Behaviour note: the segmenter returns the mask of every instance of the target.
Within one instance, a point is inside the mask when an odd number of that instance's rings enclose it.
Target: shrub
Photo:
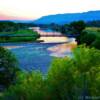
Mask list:
[[[13,83],[16,77],[17,73],[17,72],[19,69],[18,68],[18,64],[16,59],[14,55],[9,51],[1,47],[0,48],[0,84],[1,86],[6,88],[11,84]]]
[[[73,33],[74,34],[81,34],[81,32],[85,29],[86,25],[84,21],[80,20],[81,21],[75,21],[69,24],[69,27]]]
[[[96,48],[99,49],[100,49],[100,38],[97,38],[91,45],[91,46]]]
[[[11,86],[7,91],[5,94],[4,100],[46,100],[45,97],[46,93],[45,88],[45,83],[43,79],[42,74],[39,72],[33,72],[35,71],[28,73],[23,72],[25,73],[19,73],[18,79],[17,82],[15,86]]]
[[[98,96],[100,92],[100,86],[99,88],[100,80],[100,51],[93,48],[87,48],[84,46],[80,46],[74,50],[74,54],[72,59],[65,58],[61,59],[55,59],[51,66],[50,70],[49,68],[48,78],[48,82],[51,88],[50,87],[51,95],[52,99],[50,100],[77,100],[82,97],[85,98],[87,96]]]
[[[100,86],[99,88],[100,84],[99,86],[100,82],[99,78],[100,76],[100,51],[93,48],[89,49],[91,48],[86,48],[85,46],[81,46],[75,49],[77,50],[74,50],[74,59],[73,57],[75,67],[77,68],[77,73],[75,74],[77,75],[73,74],[74,75],[76,76],[76,81],[75,83],[77,84],[77,88],[79,92],[81,97],[85,98],[86,96],[90,96],[90,97],[94,96],[98,96],[100,92]]]
[[[4,99],[2,100],[76,100],[80,99],[85,100],[86,96],[95,97],[99,96],[100,92],[100,51],[93,48],[90,49],[90,48],[84,46],[80,46],[74,50],[73,53],[73,58],[67,58],[69,57],[61,58],[55,58],[53,62],[52,63],[47,75],[46,76],[42,76],[42,74],[38,72],[39,73],[32,71],[34,72],[28,73],[20,73],[16,83],[16,85],[11,86],[5,93],[4,95]]]
[[[73,61],[70,59],[66,57],[67,58],[61,58],[63,59],[57,58],[55,59],[51,65],[51,69],[50,67],[48,74],[48,79],[47,77],[49,86],[49,92],[51,96],[50,95],[51,99],[49,100],[75,100],[75,91],[74,93],[75,89],[75,80],[73,76],[74,70],[75,72],[75,67],[73,65]]]
[[[78,39],[79,40],[79,44],[84,44],[84,43],[89,46],[90,45],[95,41],[96,37],[96,35],[94,34],[89,33],[84,31]]]

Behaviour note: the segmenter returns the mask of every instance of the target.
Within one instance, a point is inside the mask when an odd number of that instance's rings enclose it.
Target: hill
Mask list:
[[[35,24],[51,24],[49,23],[62,24],[69,23],[75,21],[83,20],[87,22],[90,21],[96,20],[100,20],[100,10],[96,11],[91,11],[80,13],[72,13],[60,14],[52,15],[44,16],[34,21]]]

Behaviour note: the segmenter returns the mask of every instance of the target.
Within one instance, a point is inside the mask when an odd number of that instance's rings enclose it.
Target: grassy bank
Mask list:
[[[24,30],[20,30],[9,33],[10,32],[6,33],[8,32],[5,33],[1,33],[0,36],[0,42],[32,42],[37,40],[38,37],[39,39],[39,34],[36,32],[32,30],[26,29],[22,29]]]

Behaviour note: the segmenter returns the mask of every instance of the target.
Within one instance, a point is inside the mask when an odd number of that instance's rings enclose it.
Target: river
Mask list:
[[[72,54],[71,50],[75,47],[76,47],[77,43],[76,45],[75,39],[70,39],[66,37],[40,37],[39,41],[40,40],[42,40],[45,42],[41,43],[1,43],[0,46],[2,46],[8,49],[15,54],[16,58],[18,59],[19,65],[22,70],[28,71],[35,70],[39,70],[43,73],[46,73],[48,71],[48,67],[49,67],[54,57],[59,57],[72,56]],[[38,33],[40,34],[51,34],[54,32],[50,33],[52,32],[48,32],[38,29],[34,31],[40,32]]]

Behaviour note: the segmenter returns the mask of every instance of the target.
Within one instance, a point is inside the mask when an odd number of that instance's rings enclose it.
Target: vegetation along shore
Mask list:
[[[90,26],[89,22],[88,24],[83,21],[74,21],[76,22],[72,22],[69,24],[61,25],[57,25],[53,23],[51,24],[53,25],[42,25],[40,29],[47,28],[63,33],[66,37],[73,37],[76,39],[77,45],[75,42],[75,45],[71,44],[71,46],[67,44],[63,44],[57,47],[56,46],[48,48],[48,50],[60,53],[65,51],[71,49],[73,56],[71,57],[65,56],[67,57],[53,57],[52,63],[50,65],[46,74],[41,73],[43,72],[33,70],[31,71],[26,71],[20,70],[19,65],[18,67],[18,62],[14,54],[7,49],[0,47],[0,96],[0,100],[87,100],[88,97],[92,98],[96,98],[100,99],[100,27],[97,27],[93,24]],[[30,26],[24,25],[20,26],[20,24],[16,24],[9,22],[5,23],[0,24],[0,42],[15,42],[24,41],[22,42],[31,41],[36,41],[39,37],[38,33],[28,29],[26,28]],[[9,32],[15,36],[24,34],[23,35],[23,36],[28,35],[32,36],[32,37],[10,37],[6,37],[2,38],[2,34],[4,33],[8,34]],[[60,50],[61,46],[67,47],[70,49],[61,49]],[[36,37],[33,38],[32,34]],[[97,24],[100,24],[99,20]],[[6,25],[10,26],[6,28]]]

